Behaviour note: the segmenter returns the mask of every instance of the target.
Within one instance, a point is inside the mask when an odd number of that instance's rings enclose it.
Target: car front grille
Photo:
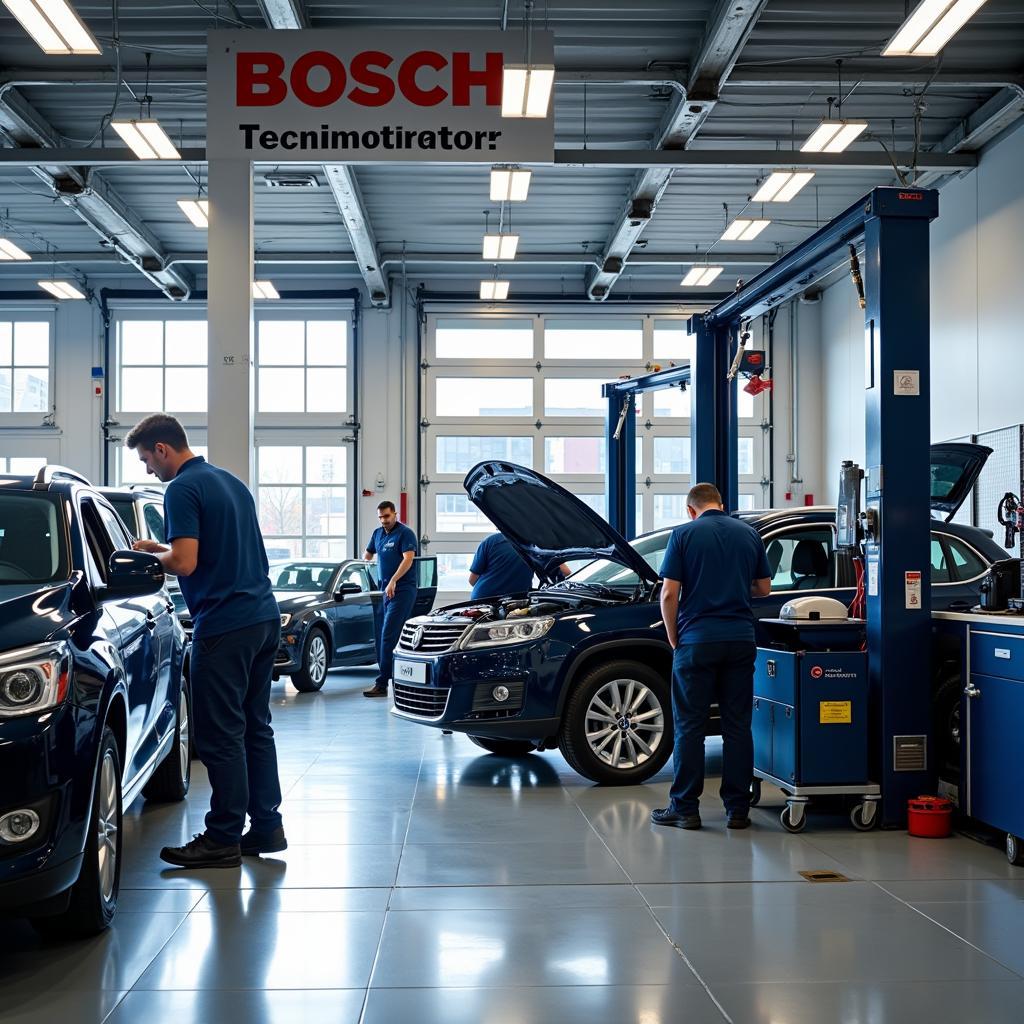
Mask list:
[[[291,660],[290,652],[285,648],[279,648],[275,658],[274,665],[281,665],[288,664]]]
[[[399,711],[420,717],[429,718],[438,718],[442,716],[446,707],[450,688],[437,688],[410,686],[393,682],[394,694],[394,704]]]
[[[437,654],[452,650],[458,644],[469,625],[465,622],[418,622],[414,619],[403,626],[398,646],[400,650],[424,654]],[[423,633],[418,644],[415,643],[415,637],[421,629]]]

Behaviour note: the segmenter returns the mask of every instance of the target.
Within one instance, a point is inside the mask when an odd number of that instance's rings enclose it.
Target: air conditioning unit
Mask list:
[[[291,190],[306,189],[316,189],[320,187],[319,181],[315,174],[302,172],[269,172],[264,175],[264,180],[268,188]]]

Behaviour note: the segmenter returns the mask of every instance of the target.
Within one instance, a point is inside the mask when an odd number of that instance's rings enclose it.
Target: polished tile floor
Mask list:
[[[332,672],[322,694],[301,696],[282,682],[273,691],[290,850],[227,871],[187,872],[163,867],[156,852],[201,830],[208,789],[200,764],[186,805],[133,807],[127,819],[121,906],[114,927],[98,940],[43,945],[26,925],[6,923],[0,935],[0,1021],[39,1024],[165,1024],[278,1024],[697,1024],[730,1021],[741,1024],[1024,1022],[1024,870],[1011,868],[1000,851],[963,838],[919,841],[897,833],[856,834],[841,818],[812,818],[803,836],[786,835],[777,821],[781,794],[768,790],[748,832],[728,832],[711,780],[700,834],[651,827],[648,812],[665,801],[667,773],[645,787],[602,791],[574,774],[555,752],[511,761],[484,754],[467,740],[395,720],[383,703],[363,699],[368,672]],[[847,876],[846,883],[809,883],[798,872],[827,869]],[[717,768],[721,747],[709,741],[709,768]]]

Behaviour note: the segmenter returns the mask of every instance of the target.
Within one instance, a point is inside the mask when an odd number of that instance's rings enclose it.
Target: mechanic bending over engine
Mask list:
[[[472,587],[471,599],[476,600],[520,594],[532,590],[534,578],[532,570],[502,533],[498,532],[487,537],[479,544],[470,567],[469,582]],[[564,563],[558,567],[563,577],[569,576],[572,570]]]

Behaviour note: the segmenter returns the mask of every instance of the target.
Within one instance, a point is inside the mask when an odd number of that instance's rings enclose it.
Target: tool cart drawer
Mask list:
[[[1024,637],[1015,635],[976,630],[972,630],[970,638],[970,665],[972,674],[976,673],[1016,680],[1024,680]]]

